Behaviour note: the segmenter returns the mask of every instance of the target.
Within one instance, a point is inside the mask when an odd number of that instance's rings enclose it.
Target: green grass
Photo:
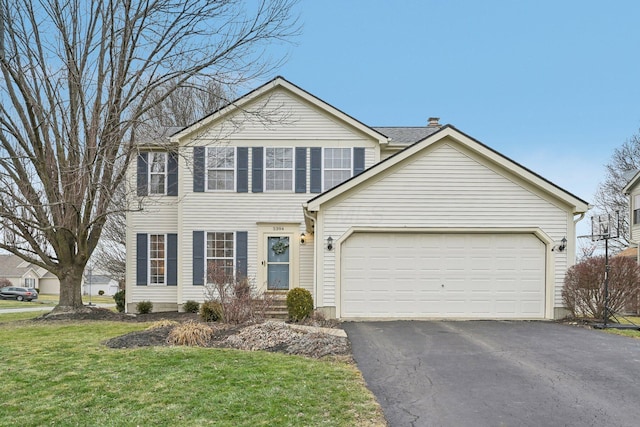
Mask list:
[[[12,322],[14,321],[32,319],[42,315],[46,312],[40,311],[34,312],[28,312],[6,313],[0,313],[0,323]]]
[[[636,330],[621,330],[610,328],[612,329],[607,329],[603,330],[608,333],[630,337],[635,338],[640,338],[640,331]],[[640,317],[634,316],[625,316],[625,318],[619,317],[618,319],[621,324],[630,324],[632,323],[636,325],[640,325]]]
[[[321,361],[272,353],[180,347],[165,347],[119,350],[107,348],[100,344],[105,339],[143,328],[147,325],[110,322],[67,323],[63,322],[14,322],[0,324],[0,359],[3,367],[0,372],[0,424],[22,426],[50,425],[113,426],[143,426],[202,425],[231,426],[339,426],[384,425],[384,420],[372,395],[363,384],[360,374],[353,365],[335,361]]]

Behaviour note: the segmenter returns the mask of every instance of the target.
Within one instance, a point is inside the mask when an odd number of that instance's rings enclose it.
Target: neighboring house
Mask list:
[[[59,294],[60,290],[60,283],[58,278],[47,270],[43,268],[23,260],[17,256],[12,254],[0,255],[0,278],[6,278],[10,280],[14,286],[35,288],[39,290],[41,294]]]
[[[151,300],[155,310],[178,310],[186,300],[203,301],[207,271],[217,268],[249,278],[261,292],[303,287],[312,292],[315,305],[329,316],[345,319],[430,318],[499,319],[550,319],[564,315],[561,293],[565,272],[575,261],[575,224],[589,208],[587,203],[462,132],[431,118],[426,127],[369,127],[282,78],[277,78],[169,138],[176,151],[168,153],[157,145],[143,146],[130,172],[137,175],[138,197],[130,202],[141,209],[127,214],[127,310],[133,311],[138,301]]]
[[[627,185],[623,188],[623,192],[628,198],[628,202],[629,210],[626,214],[629,220],[629,241],[630,249],[635,248],[636,259],[640,264],[640,260],[637,249],[640,238],[640,184],[640,171],[636,170],[632,170],[623,174],[623,178],[628,181]],[[625,214],[621,212],[621,216]]]
[[[85,273],[85,276],[83,282],[83,295],[99,295],[100,290],[104,292],[104,295],[113,296],[118,290],[118,282],[115,280],[105,275],[97,274],[89,274]]]

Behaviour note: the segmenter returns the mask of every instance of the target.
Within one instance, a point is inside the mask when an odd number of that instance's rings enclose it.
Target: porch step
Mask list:
[[[269,308],[265,312],[265,316],[272,319],[287,320],[289,316],[288,315],[288,311],[286,303],[286,299],[287,291],[267,291],[264,296],[269,299]]]

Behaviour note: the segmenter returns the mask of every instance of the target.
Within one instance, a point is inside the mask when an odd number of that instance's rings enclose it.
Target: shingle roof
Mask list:
[[[18,266],[24,261],[17,256],[12,254],[6,255],[0,255],[0,277],[5,278],[16,277],[20,277],[26,272],[27,268],[18,268]]]
[[[390,138],[390,143],[405,144],[411,144],[421,140],[438,131],[441,127],[373,127],[373,129]]]

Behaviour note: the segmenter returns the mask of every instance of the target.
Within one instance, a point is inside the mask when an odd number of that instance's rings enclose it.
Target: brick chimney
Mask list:
[[[427,127],[430,128],[438,127],[437,128],[441,127],[441,125],[439,123],[439,117],[429,117],[428,119],[428,123]]]

